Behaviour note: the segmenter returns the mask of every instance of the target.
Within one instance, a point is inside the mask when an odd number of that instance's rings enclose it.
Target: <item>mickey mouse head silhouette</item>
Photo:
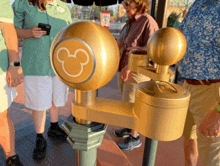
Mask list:
[[[84,70],[84,66],[88,64],[90,59],[89,54],[83,49],[77,49],[73,55],[72,54],[71,55],[69,51],[66,47],[62,47],[58,49],[57,54],[57,58],[60,63],[62,63],[62,68],[63,70],[68,76],[73,77],[78,77],[82,74]],[[77,70],[80,71],[76,74],[72,74],[72,72],[71,72],[66,70],[65,66],[66,62],[67,64],[73,62],[73,61],[70,60],[70,58],[74,58],[74,63],[74,64],[72,64],[72,66],[76,66],[75,67],[79,65],[81,69]],[[86,61],[80,57],[81,54],[82,56],[82,52],[86,57]],[[67,54],[68,56],[68,60],[65,60],[64,62],[65,56]],[[62,53],[62,55],[65,55],[63,56],[62,57],[60,51],[65,51],[66,53]],[[75,63],[77,63],[78,65],[74,65]],[[79,56],[77,56],[78,53]],[[84,61],[86,62],[81,62]],[[72,69],[71,71],[73,71]]]

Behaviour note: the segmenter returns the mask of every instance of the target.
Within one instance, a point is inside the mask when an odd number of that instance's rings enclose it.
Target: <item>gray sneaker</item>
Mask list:
[[[141,146],[142,144],[142,143],[139,136],[136,137],[138,138],[134,138],[134,137],[130,135],[128,138],[127,138],[122,142],[118,143],[119,148],[123,151],[130,151],[134,149],[135,148],[137,148]]]
[[[124,137],[122,138],[126,137],[130,137],[129,136],[131,133],[131,129],[125,128],[117,130],[115,130],[114,133],[117,137]]]

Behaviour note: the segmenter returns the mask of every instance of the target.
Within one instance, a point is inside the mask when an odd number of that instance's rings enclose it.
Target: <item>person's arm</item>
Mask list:
[[[18,41],[16,32],[13,24],[11,23],[0,22],[0,29],[3,35],[8,52],[9,60],[9,62],[21,61],[20,60],[18,48]],[[19,67],[13,66],[9,66],[7,73],[7,78],[6,78],[8,83],[10,87],[15,87],[21,83],[23,82],[23,74],[22,69],[19,65]]]
[[[11,23],[0,22],[0,28],[2,33],[5,40],[6,45],[8,50],[9,60],[10,62],[15,61],[20,61],[18,50],[18,44],[17,35],[13,24]]]
[[[15,28],[17,33],[18,38],[21,39],[31,38],[33,35],[32,36],[32,31],[33,30],[29,29],[25,30],[27,29]]]
[[[35,38],[39,38],[43,36],[44,35],[46,35],[46,31],[41,31],[41,28],[40,28],[36,26],[37,27],[35,27],[32,29],[27,29],[15,28],[19,39],[22,39],[33,38],[31,37]]]

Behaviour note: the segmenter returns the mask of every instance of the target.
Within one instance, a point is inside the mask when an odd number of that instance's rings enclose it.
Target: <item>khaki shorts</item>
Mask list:
[[[207,138],[200,134],[198,130],[200,123],[203,119],[210,111],[214,110],[217,105],[218,105],[220,97],[219,92],[220,83],[217,83],[209,85],[210,86],[204,85],[190,85],[185,82],[184,81],[183,87],[189,90],[191,94],[189,106],[183,136],[190,139],[195,139],[197,138],[198,143],[198,147],[199,157],[203,166],[220,166],[220,137],[216,138]]]
[[[120,71],[118,74],[118,85],[121,93],[122,99],[123,101],[127,101],[133,103],[134,103],[135,99],[135,97],[137,85],[138,84],[142,82],[149,81],[150,79],[150,78],[138,73],[134,72],[130,72],[129,77],[128,75],[128,79],[127,81],[123,81],[121,78]]]

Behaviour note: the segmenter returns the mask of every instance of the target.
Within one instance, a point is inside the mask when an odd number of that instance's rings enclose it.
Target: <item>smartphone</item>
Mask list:
[[[42,30],[47,32],[46,35],[49,35],[50,33],[51,25],[42,23],[40,23],[39,22],[38,27],[42,29]]]

